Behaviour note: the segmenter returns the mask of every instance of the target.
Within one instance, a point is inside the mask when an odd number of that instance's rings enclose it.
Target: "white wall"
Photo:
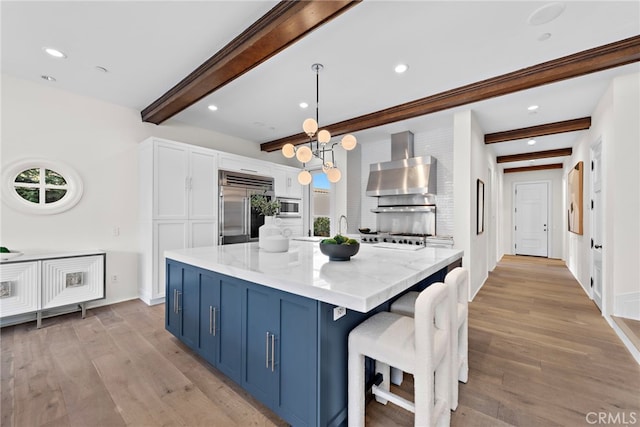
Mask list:
[[[503,174],[503,199],[501,211],[502,213],[502,224],[500,225],[502,234],[502,252],[506,254],[514,254],[514,232],[513,215],[515,206],[513,198],[514,194],[514,184],[519,183],[539,181],[546,181],[550,182],[550,189],[549,199],[550,203],[549,244],[549,252],[548,257],[553,258],[564,259],[563,248],[563,239],[565,235],[565,229],[563,219],[565,215],[563,197],[563,170],[558,169],[556,170],[550,170],[510,173]]]
[[[581,138],[575,146],[571,159],[565,163],[565,178],[568,170],[580,160],[585,163],[584,186],[584,232],[582,236],[567,232],[567,263],[571,271],[584,288],[587,294],[592,295],[589,284],[590,274],[590,219],[589,198],[591,181],[589,173],[590,157],[590,147],[601,138],[602,144],[603,216],[603,314],[621,316],[640,320],[640,215],[640,151],[639,147],[640,133],[638,122],[640,115],[640,73],[615,78],[592,115],[592,126]]]
[[[56,215],[34,215],[17,212],[3,203],[1,207],[0,228],[0,239],[2,246],[23,251],[59,251],[81,249],[102,249],[107,251],[107,299],[95,303],[101,305],[137,297],[138,207],[138,178],[137,144],[151,135],[277,162],[284,163],[283,156],[278,153],[266,154],[259,151],[259,146],[253,143],[214,132],[186,126],[179,123],[159,126],[141,123],[140,112],[56,89],[47,84],[33,83],[2,74],[1,80],[1,96],[2,118],[0,164],[4,166],[19,159],[33,157],[64,161],[78,172],[84,183],[84,196],[74,208]],[[108,280],[114,275],[118,276],[117,284]],[[114,227],[119,227],[119,236],[114,236]]]
[[[488,252],[494,247],[497,234],[496,220],[485,220],[485,231],[481,234],[476,233],[477,179],[482,180],[485,184],[485,191],[490,178],[497,169],[495,158],[484,145],[484,133],[480,127],[472,111],[464,111],[454,114],[453,140],[454,144],[454,203],[455,207],[454,220],[454,239],[455,247],[464,251],[463,266],[469,270],[470,276],[470,298],[476,295],[488,277],[488,271],[494,267],[493,256],[489,257]],[[498,197],[494,197],[491,193],[486,193],[485,198],[485,218],[488,212],[498,212]],[[500,189],[501,183],[499,179],[494,179],[488,188],[492,193],[496,189]],[[494,239],[494,244],[489,243]],[[494,204],[489,207],[490,202]]]

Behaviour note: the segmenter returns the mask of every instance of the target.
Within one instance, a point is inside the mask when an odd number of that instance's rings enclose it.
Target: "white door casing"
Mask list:
[[[548,211],[549,205],[548,196],[549,182],[531,182],[529,183],[515,183],[514,188],[514,240],[515,244],[514,249],[514,253],[518,255],[526,255],[548,257],[548,242],[549,218]]]
[[[600,140],[591,149],[591,166],[590,170],[591,180],[591,200],[590,204],[591,232],[591,288],[592,298],[597,306],[602,312],[603,302],[603,280],[602,268],[603,264],[602,233],[602,175],[601,164],[602,145]]]

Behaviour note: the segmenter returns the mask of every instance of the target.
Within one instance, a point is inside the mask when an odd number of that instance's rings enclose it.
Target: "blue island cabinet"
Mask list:
[[[347,425],[348,334],[355,326],[379,311],[388,310],[393,298],[365,314],[348,309],[344,316],[334,321],[334,310],[336,306],[172,260],[167,258],[166,273],[166,329],[293,426],[343,426]],[[448,269],[445,268],[413,286],[410,290],[422,290],[431,283],[443,280]],[[373,363],[369,360],[366,365],[367,379],[373,375]]]
[[[273,289],[167,259],[166,272],[167,299],[166,308],[166,329],[214,366],[245,389],[286,421],[295,426],[314,426],[318,424],[318,302],[313,300]]]

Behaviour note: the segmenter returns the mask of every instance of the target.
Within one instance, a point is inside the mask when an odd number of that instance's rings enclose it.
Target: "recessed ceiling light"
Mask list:
[[[394,69],[395,72],[399,74],[401,74],[407,71],[408,69],[408,65],[404,64],[398,64]]]
[[[527,20],[530,25],[540,25],[548,23],[552,21],[558,17],[562,14],[565,8],[565,4],[561,2],[553,2],[545,5],[539,8],[532,13]]]
[[[536,141],[534,139],[530,139],[527,143],[531,146],[536,144]]]
[[[217,111],[218,109],[219,108],[215,105],[212,104],[208,106],[208,109],[212,111]]]
[[[104,73],[108,73],[108,69],[104,67],[100,66],[95,66],[95,68],[96,70]]]
[[[536,39],[539,41],[544,41],[548,40],[551,36],[551,33],[543,33]]]
[[[531,112],[538,110],[539,106],[537,105],[531,105],[526,109]]]
[[[308,108],[309,104],[308,106],[308,103],[304,102],[302,102],[299,104],[300,108],[304,109]]]
[[[52,48],[44,47],[43,50],[52,57],[59,58],[63,59],[67,57],[67,55],[60,51],[56,49]]]
[[[48,81],[53,82],[57,81],[56,80],[54,77],[47,75],[41,75],[41,78]]]

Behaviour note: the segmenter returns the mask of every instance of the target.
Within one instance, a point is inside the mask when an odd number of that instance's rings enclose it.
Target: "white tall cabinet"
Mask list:
[[[165,269],[164,250],[216,245],[217,230],[217,203],[218,197],[217,151],[157,138],[149,138],[139,144],[139,203],[141,242],[141,260],[139,272],[139,295],[144,302],[150,305],[164,302],[165,292]]]

